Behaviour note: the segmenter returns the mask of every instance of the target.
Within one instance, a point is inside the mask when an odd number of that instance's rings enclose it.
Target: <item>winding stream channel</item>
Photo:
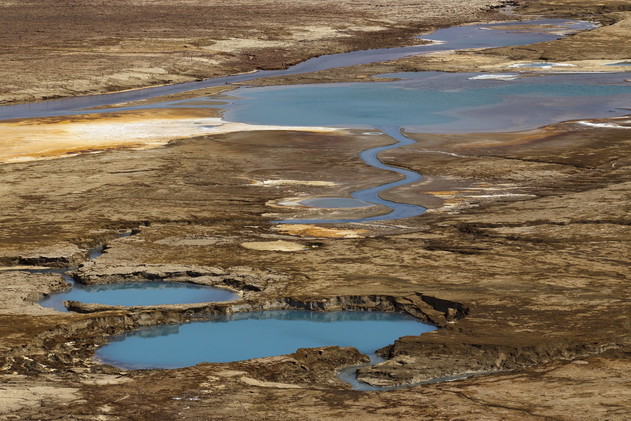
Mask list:
[[[384,200],[380,195],[385,191],[421,180],[421,175],[414,171],[385,164],[378,157],[381,152],[415,143],[404,132],[433,133],[512,131],[534,128],[546,124],[574,119],[619,116],[627,114],[631,96],[631,87],[624,74],[551,74],[521,78],[520,74],[494,75],[475,73],[452,74],[433,72],[385,75],[399,80],[385,82],[282,86],[262,88],[243,87],[231,92],[232,98],[223,106],[226,120],[253,124],[321,126],[377,130],[395,140],[393,144],[365,150],[358,155],[366,164],[398,175],[399,180],[353,192],[347,206],[380,205],[391,209],[386,214],[356,219],[303,219],[276,221],[296,223],[333,223],[368,222],[415,217],[426,211],[420,206]],[[181,367],[203,361],[219,362],[253,358],[291,352],[301,346],[347,345],[336,338],[337,326],[342,337],[361,326],[368,329],[350,344],[369,354],[404,334],[417,335],[432,328],[401,315],[361,314],[270,313],[266,312],[180,325],[156,327],[123,335],[98,351],[98,358],[116,365],[129,368]],[[200,100],[196,106],[191,99],[138,106],[123,106],[101,110],[93,108],[130,102],[214,86],[247,81],[264,77],[284,76],[389,60],[432,52],[461,49],[522,45],[556,39],[562,36],[559,30],[575,31],[593,28],[594,24],[560,19],[541,19],[524,22],[468,25],[439,30],[427,37],[435,42],[418,46],[362,51],[318,57],[284,70],[262,71],[195,82],[115,93],[0,107],[0,120],[108,112],[141,109],[185,107],[209,107]],[[285,338],[266,342],[284,346],[263,350],[255,342],[247,343],[243,341],[260,329],[262,324],[246,323],[250,330],[241,331],[237,324],[249,320],[274,320],[266,336],[283,331],[286,320],[299,320],[298,330],[289,330]],[[220,354],[182,355],[203,348],[213,348],[228,337],[235,338],[235,344]],[[175,360],[157,361],[162,356],[148,357],[148,350],[174,349]],[[539,32],[519,30],[518,25],[547,25]],[[352,380],[355,368],[342,370],[342,378]],[[371,322],[393,322],[380,329],[367,323],[372,316]],[[332,207],[336,197],[326,202],[315,202],[313,206]],[[359,321],[356,327],[332,323]],[[206,347],[196,346],[201,336],[207,340]],[[249,352],[236,355],[233,349],[242,349]],[[361,339],[371,338],[369,344]],[[354,387],[361,389],[355,380]]]
[[[416,46],[358,51],[347,53],[320,56],[303,62],[284,70],[255,72],[185,83],[161,86],[101,95],[91,95],[39,102],[0,107],[0,120],[7,119],[28,118],[105,112],[109,110],[84,110],[88,108],[99,107],[147,99],[205,88],[269,77],[293,75],[317,71],[392,60],[404,57],[434,52],[470,48],[485,48],[522,45],[553,40],[562,37],[553,31],[531,32],[513,31],[509,29],[496,29],[525,24],[549,25],[557,30],[564,28],[570,31],[576,31],[594,28],[594,24],[588,22],[559,19],[542,19],[523,22],[504,22],[492,24],[470,25],[441,29],[428,36],[435,43]]]

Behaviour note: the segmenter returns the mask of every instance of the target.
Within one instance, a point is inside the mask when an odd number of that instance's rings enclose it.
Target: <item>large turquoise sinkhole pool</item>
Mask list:
[[[212,320],[178,325],[167,325],[142,329],[116,337],[108,344],[97,351],[96,356],[99,361],[127,369],[176,368],[190,366],[203,362],[228,362],[287,354],[302,348],[329,346],[354,347],[363,353],[370,354],[403,336],[415,335],[434,330],[434,326],[423,323],[410,316],[396,313],[343,311],[322,313],[318,312],[278,310],[272,311],[240,313],[227,316],[215,316]]]

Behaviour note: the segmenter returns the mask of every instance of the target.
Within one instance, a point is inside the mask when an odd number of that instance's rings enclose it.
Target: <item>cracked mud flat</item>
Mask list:
[[[292,131],[231,133],[171,141],[166,147],[135,151],[118,150],[51,160],[0,165],[0,262],[14,271],[0,270],[0,419],[138,419],[356,419],[497,420],[501,419],[628,420],[631,395],[629,255],[630,130],[567,122],[526,132],[471,135],[412,135],[419,143],[382,154],[382,161],[422,172],[423,181],[383,194],[386,199],[418,204],[430,208],[424,216],[399,221],[341,226],[272,226],[269,221],[286,217],[317,217],[330,211],[268,206],[279,198],[347,195],[352,191],[386,181],[382,172],[362,164],[356,154],[363,149],[391,142],[390,138],[353,132],[307,133]],[[205,364],[177,370],[125,371],[93,362],[93,351],[111,335],[142,326],[201,319],[209,313],[271,308],[354,309],[396,310],[408,312],[443,327],[431,334],[403,338],[380,352],[390,360],[361,370],[359,378],[377,385],[403,384],[466,373],[492,373],[446,383],[367,393],[353,391],[335,376],[335,369],[366,362],[356,350],[333,347],[299,351],[290,355],[226,364]],[[60,275],[28,273],[28,266],[68,267],[85,261],[87,248],[106,243],[106,254],[76,270],[76,277],[87,284],[160,279],[228,286],[244,293],[239,302],[124,309],[73,303],[76,313],[59,314],[34,304],[44,294],[65,288]],[[627,126],[627,118],[594,122]],[[131,228],[134,236],[115,238]],[[364,208],[346,214],[364,216]],[[248,249],[245,244],[272,244]]]

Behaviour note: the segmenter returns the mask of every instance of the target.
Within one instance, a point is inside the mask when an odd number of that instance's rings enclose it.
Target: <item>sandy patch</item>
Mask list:
[[[15,383],[11,377],[6,377],[2,379],[2,393],[0,393],[0,414],[5,414],[39,406],[42,401],[54,399],[59,402],[77,400],[79,391],[77,388],[58,387],[47,385],[33,385],[32,383],[20,382]]]
[[[300,243],[281,240],[276,241],[260,242],[247,242],[241,243],[241,246],[247,249],[263,251],[278,251],[289,252],[302,251],[306,250],[305,246]]]
[[[268,388],[289,389],[300,389],[301,387],[297,385],[293,384],[282,383],[276,382],[262,381],[249,377],[240,377],[241,381],[246,384],[251,386],[255,386]]]
[[[313,186],[333,186],[337,185],[337,183],[325,181],[301,180],[293,180],[282,179],[278,180],[256,180],[252,182],[253,185],[269,187],[283,186],[290,185]]]
[[[351,26],[344,25],[338,28],[325,26],[311,26],[283,28],[284,33],[282,38],[279,37],[275,39],[231,38],[215,41],[210,45],[200,48],[217,52],[231,53],[237,50],[242,50],[260,48],[275,48],[282,47],[286,48],[290,47],[292,42],[300,42],[311,41],[326,38],[346,38],[351,36],[351,31],[363,31],[372,32],[381,31],[388,28],[374,25],[358,26],[359,25]]]
[[[303,237],[339,238],[364,238],[368,232],[367,230],[360,230],[326,228],[315,225],[297,224],[283,224],[274,226],[274,230],[287,234]]]
[[[90,377],[92,378],[80,380],[82,384],[103,386],[108,385],[114,385],[126,383],[132,380],[131,378],[119,375],[99,374],[101,375],[95,376]]]
[[[41,307],[38,302],[45,294],[49,294],[61,291],[67,288],[67,284],[59,274],[38,274],[16,271],[2,271],[0,274],[0,311],[3,315],[12,314],[29,315],[60,314],[53,309]]]
[[[190,238],[172,237],[167,238],[156,241],[157,244],[163,244],[171,246],[211,246],[219,244],[224,244],[232,242],[232,238],[228,237],[212,237]]]

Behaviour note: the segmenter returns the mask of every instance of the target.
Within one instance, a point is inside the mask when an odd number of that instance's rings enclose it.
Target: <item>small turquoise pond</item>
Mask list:
[[[327,346],[353,346],[363,353],[373,353],[378,349],[391,344],[401,336],[415,335],[434,330],[434,326],[423,323],[408,315],[380,312],[353,312],[347,311],[323,313],[304,311],[266,311],[234,314],[229,316],[217,316],[210,321],[196,322],[180,325],[167,325],[139,330],[115,338],[108,344],[97,351],[96,358],[102,362],[127,369],[176,368],[190,366],[203,362],[229,362],[294,353],[297,349]]]
[[[115,284],[91,285],[87,286],[75,282],[71,290],[51,295],[40,302],[41,306],[55,309],[59,311],[67,311],[63,303],[65,301],[77,301],[85,303],[92,303],[123,306],[138,306],[199,303],[208,302],[227,301],[239,298],[238,294],[227,289],[217,288],[180,282],[164,282],[152,281],[150,282],[134,282]]]

